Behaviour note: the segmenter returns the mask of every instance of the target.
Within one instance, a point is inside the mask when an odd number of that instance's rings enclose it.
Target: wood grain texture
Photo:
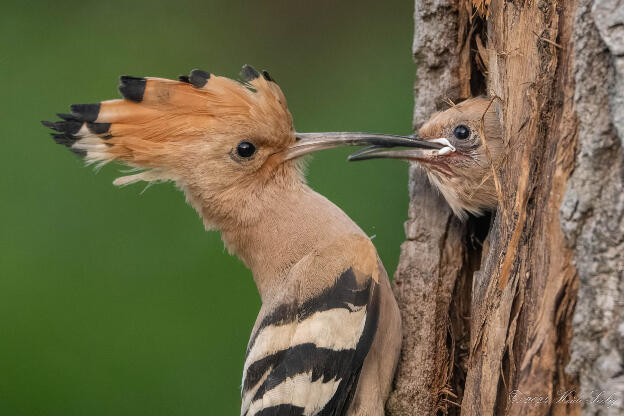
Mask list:
[[[577,123],[573,102],[572,42],[573,2],[526,2],[519,4],[494,0],[490,4],[488,26],[489,95],[500,102],[508,157],[496,173],[500,179],[502,195],[497,215],[490,233],[490,248],[484,254],[481,271],[474,278],[471,324],[471,352],[462,410],[465,415],[494,414],[521,414],[525,415],[576,414],[578,407],[553,402],[560,391],[577,389],[575,382],[564,371],[569,357],[570,324],[576,295],[577,276],[571,262],[573,253],[565,244],[559,221],[559,211],[567,180],[573,168]],[[525,397],[550,397],[550,403],[537,405]]]

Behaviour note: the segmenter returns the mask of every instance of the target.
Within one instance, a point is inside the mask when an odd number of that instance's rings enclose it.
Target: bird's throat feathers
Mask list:
[[[195,209],[202,219],[206,230],[218,230],[243,229],[260,223],[263,218],[276,207],[284,204],[286,194],[301,192],[306,186],[303,171],[303,163],[298,160],[293,160],[282,163],[276,158],[269,158],[263,166],[255,174],[244,177],[235,183],[227,186],[216,186],[207,178],[198,177],[195,181],[191,182],[180,180],[176,181],[177,187],[183,191],[187,202]]]
[[[229,252],[239,257],[253,273],[261,297],[265,297],[266,289],[273,282],[281,277],[302,258],[320,246],[330,243],[338,237],[348,234],[355,234],[366,237],[364,233],[343,211],[326,198],[312,190],[301,180],[296,184],[291,184],[289,188],[278,187],[274,183],[260,195],[253,205],[244,204],[239,214],[242,218],[247,218],[246,222],[229,222],[215,225],[221,232],[224,243]]]

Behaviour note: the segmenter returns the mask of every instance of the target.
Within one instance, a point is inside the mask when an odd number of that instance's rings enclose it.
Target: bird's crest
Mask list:
[[[60,121],[42,123],[56,131],[52,134],[56,142],[64,145],[85,158],[88,164],[100,166],[112,161],[120,161],[131,166],[148,169],[144,172],[118,179],[115,183],[121,185],[143,180],[154,181],[174,178],[171,172],[163,172],[163,167],[170,165],[171,160],[186,144],[216,139],[233,134],[243,137],[253,134],[259,141],[270,142],[275,146],[287,145],[294,140],[294,130],[291,116],[282,91],[266,71],[260,73],[246,64],[241,71],[242,82],[219,76],[200,70],[192,70],[189,76],[180,76],[178,81],[159,78],[141,78],[129,76],[121,76],[119,89],[124,99],[103,101],[96,104],[80,104],[71,106],[71,114],[59,114]]]

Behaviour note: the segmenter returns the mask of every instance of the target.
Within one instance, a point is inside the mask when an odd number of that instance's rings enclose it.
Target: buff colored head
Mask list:
[[[442,149],[430,149],[388,150],[375,146],[351,155],[349,159],[353,161],[380,158],[394,158],[416,162],[427,174],[430,180],[442,194],[456,215],[464,220],[468,214],[481,215],[485,211],[495,210],[497,205],[497,196],[492,168],[498,166],[503,155],[502,130],[496,110],[498,104],[487,98],[481,97],[466,100],[442,112],[435,113],[420,129],[417,136],[419,140],[442,145]]]

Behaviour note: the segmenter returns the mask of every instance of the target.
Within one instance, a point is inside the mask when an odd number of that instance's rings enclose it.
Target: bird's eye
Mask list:
[[[256,147],[251,143],[246,141],[241,141],[237,146],[236,151],[239,156],[243,158],[248,158],[252,156],[256,151]]]
[[[456,138],[462,140],[467,139],[470,135],[470,128],[464,125],[459,125],[457,126],[456,126],[453,133]]]

